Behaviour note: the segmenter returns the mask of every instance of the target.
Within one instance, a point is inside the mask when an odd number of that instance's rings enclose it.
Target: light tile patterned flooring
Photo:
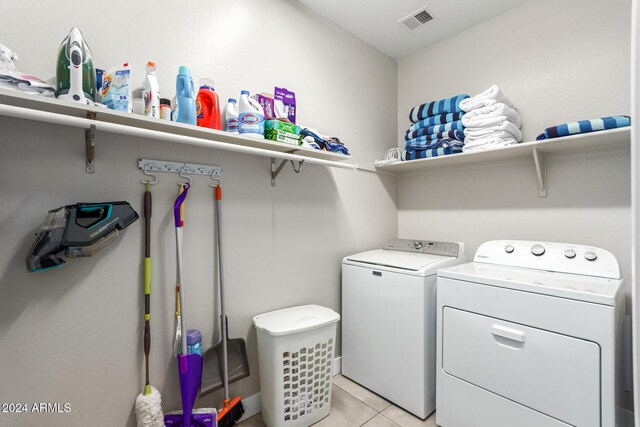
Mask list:
[[[324,427],[436,427],[435,413],[424,421],[408,413],[379,396],[351,381],[342,375],[336,375],[333,379],[331,414],[314,425]],[[265,427],[260,413],[237,425],[241,427]]]

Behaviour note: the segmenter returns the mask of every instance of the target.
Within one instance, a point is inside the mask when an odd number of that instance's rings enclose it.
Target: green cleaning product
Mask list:
[[[96,74],[92,54],[79,29],[74,26],[71,30],[60,46],[58,52],[56,72],[56,95],[58,98],[71,100],[79,102],[95,101],[96,89]]]
[[[296,145],[301,145],[300,134],[300,127],[292,123],[279,120],[265,120],[265,139]]]

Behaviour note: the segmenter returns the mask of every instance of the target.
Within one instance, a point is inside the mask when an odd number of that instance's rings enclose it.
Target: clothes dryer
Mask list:
[[[437,423],[444,427],[545,427],[549,426],[616,427],[616,421],[622,351],[622,325],[624,314],[624,294],[619,266],[614,256],[606,250],[582,245],[525,241],[491,241],[480,245],[473,262],[439,270],[437,284]]]

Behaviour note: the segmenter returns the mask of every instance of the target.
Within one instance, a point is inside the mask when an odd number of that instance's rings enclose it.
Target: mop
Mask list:
[[[179,380],[180,384],[182,405],[182,427],[194,426],[193,407],[199,390],[202,370],[202,359],[200,355],[193,353],[188,354],[187,339],[187,330],[185,304],[185,286],[183,274],[183,260],[182,247],[183,239],[181,223],[181,207],[187,195],[190,186],[187,182],[183,187],[184,191],[179,195],[174,204],[174,219],[176,231],[177,264],[178,268],[178,282],[180,286],[180,303],[181,325],[182,332],[180,353],[178,356]]]
[[[150,385],[149,378],[150,330],[150,309],[151,275],[150,240],[150,223],[152,207],[152,201],[150,189],[151,182],[144,181],[146,187],[144,195],[145,242],[144,275],[145,310],[144,317],[145,322],[144,331],[144,346],[146,378],[144,389],[142,393],[137,396],[135,404],[135,410],[138,427],[164,427],[164,417],[161,404],[161,396],[157,389]]]

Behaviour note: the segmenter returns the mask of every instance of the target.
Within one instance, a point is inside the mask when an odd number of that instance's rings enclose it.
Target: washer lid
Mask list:
[[[390,250],[378,249],[357,254],[345,257],[343,262],[350,264],[368,264],[372,266],[380,266],[406,270],[409,272],[416,272],[427,269],[435,270],[439,265],[450,261],[453,257]]]
[[[302,306],[287,308],[257,315],[253,318],[253,322],[257,330],[275,336],[287,335],[294,333],[298,333],[322,327],[340,320],[340,315],[331,309],[316,305]]]
[[[507,266],[471,262],[438,270],[438,277],[454,279],[486,285],[511,289],[605,305],[614,306],[618,295],[622,290],[621,286],[623,281],[618,279],[603,278]]]

